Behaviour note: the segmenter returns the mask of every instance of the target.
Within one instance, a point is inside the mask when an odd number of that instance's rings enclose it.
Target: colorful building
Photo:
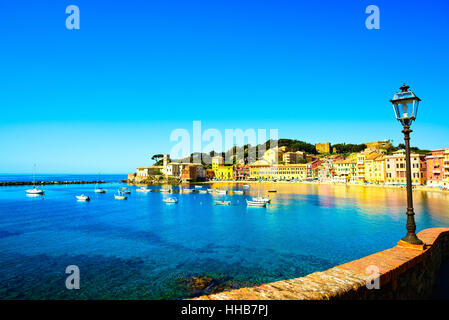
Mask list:
[[[385,156],[386,184],[406,184],[406,171],[405,154],[405,150],[399,150],[390,155]],[[411,162],[412,184],[426,184],[426,159],[425,155],[419,154],[411,154]]]
[[[274,179],[283,181],[288,180],[306,180],[307,178],[307,164],[288,164],[284,165],[272,166],[272,178]]]
[[[282,160],[284,164],[296,164],[300,162],[305,160],[305,152],[299,151],[295,151],[297,152],[285,152],[282,156]]]
[[[306,164],[307,170],[307,180],[314,180],[318,179],[318,173],[319,167],[321,164],[322,163],[321,160],[315,160]]]
[[[323,158],[322,160],[321,158],[321,163],[318,168],[318,180],[321,182],[328,182],[332,181],[335,174],[334,170],[333,163],[334,162],[332,158]]]
[[[334,174],[333,181],[336,182],[343,182],[341,183],[353,182],[357,181],[357,160],[353,159],[348,159],[344,160],[338,160],[333,162]]]
[[[249,171],[249,166],[247,165],[240,164],[238,165],[234,165],[233,170],[233,179],[236,180],[247,180],[249,177],[250,176]]]
[[[432,186],[444,186],[445,175],[444,164],[445,153],[447,149],[440,149],[436,150],[433,150],[431,154],[426,156],[427,174],[427,185]]]
[[[386,167],[385,158],[383,154],[376,153],[372,153],[367,156],[365,160],[365,168],[364,177],[366,182],[373,183],[384,183],[386,179]]]
[[[284,146],[280,147],[271,148],[264,152],[263,159],[269,163],[270,164],[278,164],[282,159],[283,154],[287,152],[287,147]]]
[[[270,165],[266,164],[260,164],[256,162],[257,163],[251,164],[249,166],[249,176],[251,179],[260,180],[271,180],[272,178],[272,170]]]
[[[212,159],[212,170],[214,171],[214,175],[216,179],[221,180],[226,180],[233,179],[233,166],[229,165],[229,166],[224,165],[224,160],[222,156],[214,156]]]
[[[447,149],[445,150],[443,166],[444,170],[445,177],[443,185],[444,184],[445,186],[449,186],[449,149]]]

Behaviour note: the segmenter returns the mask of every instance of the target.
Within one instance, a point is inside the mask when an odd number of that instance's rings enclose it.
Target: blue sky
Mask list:
[[[36,1],[2,0],[0,4],[0,173],[30,173],[35,162],[40,173],[132,173],[135,167],[152,164],[149,155],[169,152],[174,143],[169,140],[170,132],[177,128],[192,129],[192,121],[202,121],[203,128],[252,128],[279,129],[279,137],[299,139],[311,142],[354,143],[390,139],[396,144],[402,140],[400,124],[395,120],[389,100],[405,81],[422,100],[418,121],[413,125],[412,145],[428,149],[449,147],[448,102],[441,99],[448,90],[449,25],[447,1],[299,1],[295,0],[141,1]],[[75,3],[80,9],[80,30],[67,30],[65,7]],[[380,30],[367,30],[365,8],[372,3],[380,8]]]

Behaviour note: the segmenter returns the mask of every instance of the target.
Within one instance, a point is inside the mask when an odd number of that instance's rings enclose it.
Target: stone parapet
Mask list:
[[[279,281],[249,288],[242,288],[195,298],[199,300],[283,300],[287,299],[314,300],[349,299],[422,299],[431,298],[433,293],[441,265],[449,259],[449,228],[431,228],[419,232],[418,236],[425,244],[424,248],[408,247],[400,244],[392,248],[335,267],[322,272],[316,272],[301,278]],[[377,279],[379,284],[377,290],[375,286]],[[368,282],[373,288],[369,289]]]

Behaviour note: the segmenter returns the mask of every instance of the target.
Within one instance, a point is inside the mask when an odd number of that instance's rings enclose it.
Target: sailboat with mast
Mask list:
[[[269,197],[263,196],[260,195],[260,180],[259,183],[258,196],[253,198],[252,200],[247,200],[247,205],[250,206],[260,207],[264,207],[268,204],[266,203],[270,203],[271,199]]]
[[[100,178],[100,174],[99,174],[97,182],[95,186],[94,192],[97,193],[106,193],[106,190],[100,187],[99,189],[98,185],[98,182],[101,181]]]
[[[34,163],[33,176],[33,188],[31,189],[27,189],[26,192],[29,195],[43,195],[45,192],[42,185],[42,187],[40,190],[37,186],[36,188],[36,181],[35,177],[36,173],[36,166]]]

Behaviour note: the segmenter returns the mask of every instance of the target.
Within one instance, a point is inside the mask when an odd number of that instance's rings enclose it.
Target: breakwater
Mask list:
[[[32,184],[39,185],[55,185],[76,184],[97,184],[95,183],[101,184],[106,183],[106,182],[102,180],[100,181],[37,181],[33,183],[34,182],[28,181],[16,181],[4,182],[0,182],[0,186],[19,186],[34,185]]]

